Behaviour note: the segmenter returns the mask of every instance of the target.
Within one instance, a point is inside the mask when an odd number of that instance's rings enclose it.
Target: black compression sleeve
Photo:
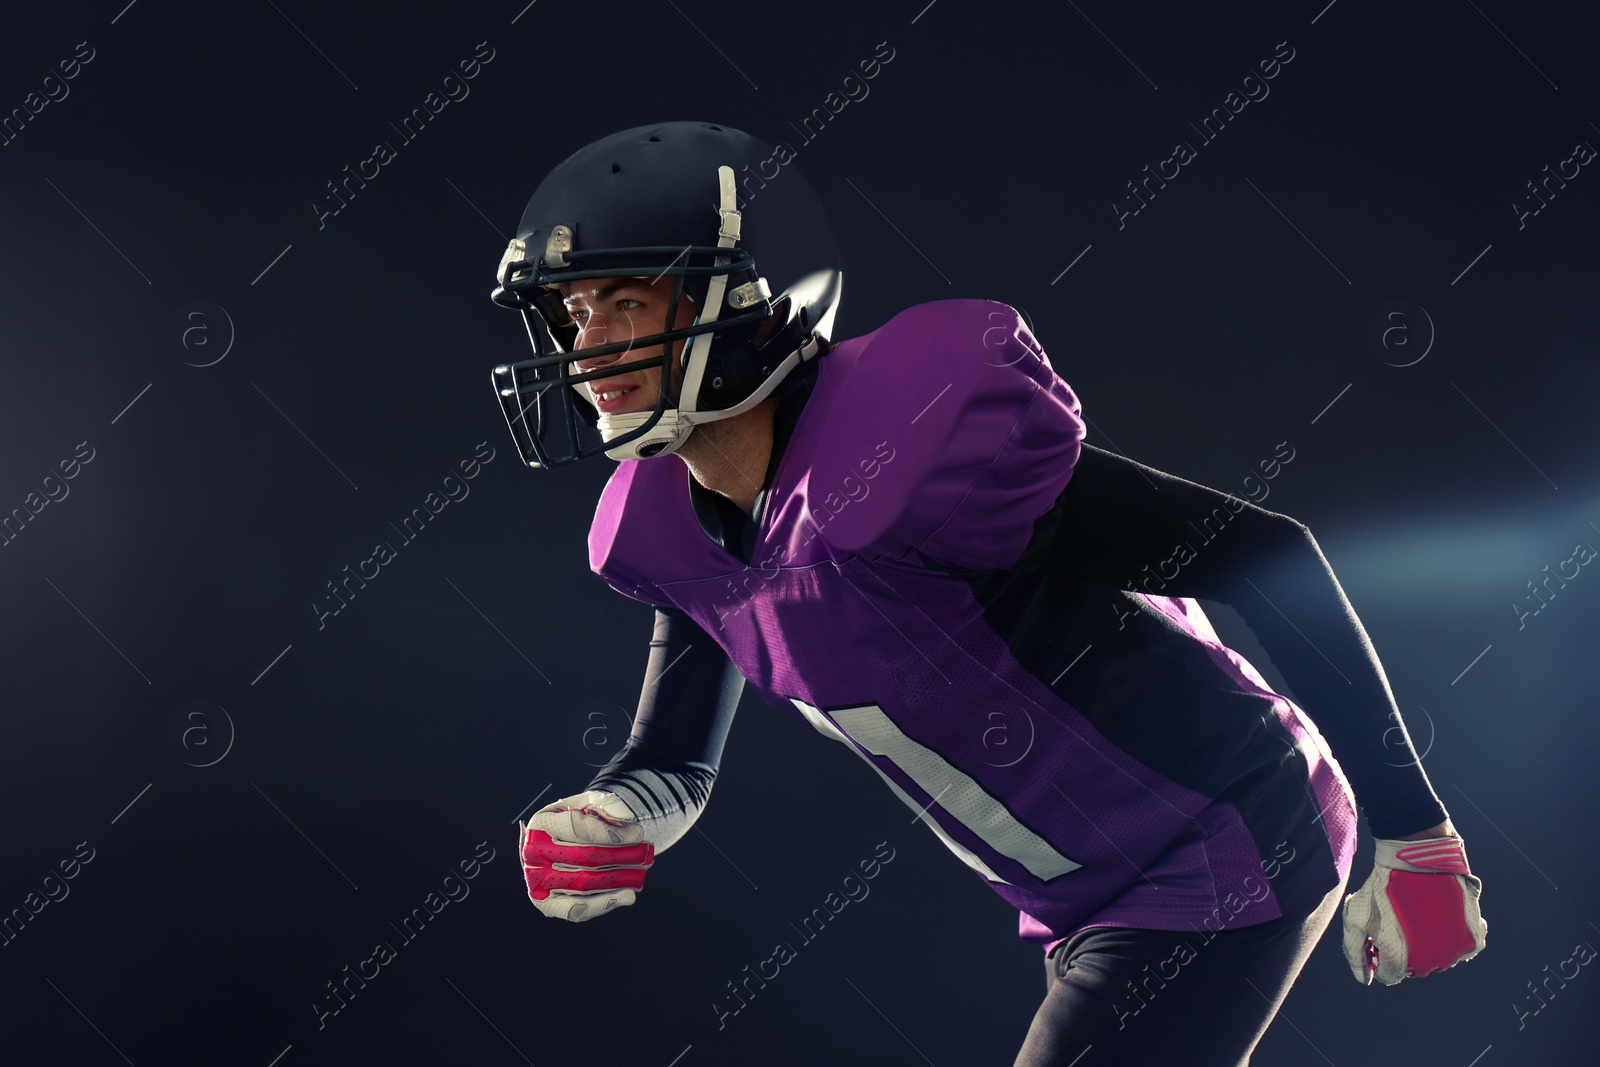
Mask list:
[[[1373,646],[1309,529],[1294,519],[1086,444],[1071,478],[1052,512],[1036,524],[1036,537],[1050,537],[1039,566],[1053,573],[1156,595],[1203,598],[1225,603],[1240,614],[1291,688],[1297,702],[1311,715],[1349,778],[1375,837],[1391,838],[1428,829],[1447,817],[1419,762]]]
[[[615,792],[629,804],[659,854],[686,833],[705,806],[720,763],[723,748],[745,681],[723,650],[691,617],[676,609],[657,609],[644,682],[631,733],[626,745],[596,776],[587,788]]]

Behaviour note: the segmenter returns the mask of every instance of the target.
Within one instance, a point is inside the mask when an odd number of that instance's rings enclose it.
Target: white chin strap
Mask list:
[[[679,405],[665,410],[650,431],[616,448],[607,450],[606,455],[615,460],[639,459],[673,452],[685,441],[697,423],[721,419],[748,409],[754,402],[747,402],[732,409],[698,413],[696,406],[714,334],[707,332],[690,338]],[[718,211],[720,221],[717,248],[732,248],[740,238],[741,216],[738,212],[734,170],[724,164],[718,168],[720,205]],[[609,441],[645,424],[654,412],[649,411],[599,415],[597,423],[603,440]],[[704,312],[696,319],[696,325],[716,321],[723,305],[728,274],[711,276]],[[663,377],[670,368],[663,366]]]
[[[644,458],[673,452],[686,440],[695,424],[680,411],[670,407],[663,412],[659,421],[646,433],[624,444],[606,451],[607,457],[618,461]],[[652,417],[653,411],[600,414],[597,424],[603,439],[608,442],[643,425]]]

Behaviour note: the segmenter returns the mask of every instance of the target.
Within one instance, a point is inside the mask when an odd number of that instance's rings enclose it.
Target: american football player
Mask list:
[[[540,182],[500,263],[493,300],[521,311],[535,354],[493,368],[493,384],[523,461],[538,469],[602,455],[617,461],[588,533],[591,568],[613,588],[654,608],[656,621],[632,736],[585,788],[530,815],[518,841],[530,899],[544,915],[582,922],[636,902],[654,858],[680,840],[705,808],[744,684],[859,755],[963,863],[1019,911],[1019,934],[1043,949],[1048,988],[1016,1063],[1068,1064],[1092,1045],[1111,1063],[1243,1064],[1342,901],[1345,953],[1358,982],[1392,984],[1473,958],[1485,945],[1479,880],[1411,745],[1375,650],[1309,529],[1297,520],[1087,444],[1080,402],[1015,308],[983,298],[940,300],[909,307],[861,337],[831,339],[843,278],[827,215],[786,152],[722,124],[670,121],[621,131],[578,150]],[[1235,607],[1304,707],[1221,642],[1195,597]],[[1356,845],[1357,797],[1376,841],[1373,877],[1345,898]]]

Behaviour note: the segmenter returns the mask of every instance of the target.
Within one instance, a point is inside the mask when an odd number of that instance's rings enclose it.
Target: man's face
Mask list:
[[[641,278],[600,278],[557,285],[578,328],[574,350],[624,342],[663,331],[675,278],[665,276],[655,280]],[[636,371],[599,378],[574,386],[603,414],[654,410],[662,385],[662,367],[649,366]],[[662,346],[658,344],[647,348],[622,351],[591,359],[577,359],[571,365],[575,372],[614,368],[660,355]],[[696,312],[693,300],[684,293],[673,327],[683,328],[693,323]],[[680,382],[679,358],[686,338],[672,341],[672,386]]]

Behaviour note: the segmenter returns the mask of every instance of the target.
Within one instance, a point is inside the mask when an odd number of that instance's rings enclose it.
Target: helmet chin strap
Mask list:
[[[721,418],[736,413],[732,411],[698,412],[697,403],[714,335],[708,332],[689,338],[679,404],[664,411],[656,424],[645,434],[616,448],[607,450],[606,455],[613,460],[637,459],[668,454],[681,446],[697,423]],[[741,236],[741,215],[737,208],[737,193],[733,168],[724,165],[718,167],[719,215],[718,248],[732,248]],[[607,442],[645,424],[654,411],[601,414],[596,425]],[[728,277],[725,273],[712,276],[706,293],[706,307],[694,324],[716,322],[723,304]]]
[[[607,457],[618,461],[653,457],[676,451],[688,437],[694,425],[682,412],[669,407],[662,414],[659,421],[646,433],[624,444],[606,451]],[[597,424],[604,440],[609,441],[643,425],[653,415],[653,411],[600,414]]]

